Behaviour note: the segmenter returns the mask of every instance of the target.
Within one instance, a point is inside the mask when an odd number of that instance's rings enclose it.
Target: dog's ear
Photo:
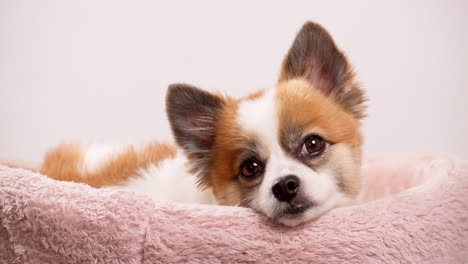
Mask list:
[[[311,22],[306,22],[297,35],[292,45],[283,62],[279,80],[280,82],[296,78],[304,79],[310,83],[317,89],[334,100],[348,112],[357,118],[361,118],[365,116],[365,105],[364,107],[365,98],[363,92],[353,79],[354,75],[352,69],[343,53],[338,49],[329,33],[321,25]]]
[[[215,140],[217,119],[225,104],[224,99],[220,97],[190,85],[184,84],[173,84],[169,86],[166,99],[166,109],[171,128],[173,132],[177,144],[183,148],[189,158],[190,164],[190,171],[198,175],[198,183],[202,186],[209,186],[209,173],[208,168],[210,160],[211,150]]]

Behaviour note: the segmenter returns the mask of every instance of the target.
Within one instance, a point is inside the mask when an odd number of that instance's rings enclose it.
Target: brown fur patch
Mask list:
[[[231,185],[232,180],[236,177],[239,169],[235,166],[237,157],[239,152],[245,142],[246,135],[242,134],[241,130],[237,122],[237,110],[239,101],[232,99],[227,101],[226,105],[217,122],[216,139],[212,151],[212,165],[210,175],[211,186],[215,195],[221,204],[230,204],[226,196],[226,188]]]
[[[301,80],[291,80],[291,81],[280,83],[277,88],[277,98],[280,109],[280,127],[283,128],[296,125],[306,130],[320,129],[327,137],[326,139],[332,142],[344,142],[354,146],[360,144],[360,138],[357,132],[359,124],[351,115],[344,111],[335,103],[306,82]]]
[[[173,145],[155,143],[151,143],[138,150],[131,146],[121,152],[115,154],[110,159],[106,161],[95,171],[91,172],[87,171],[83,171],[84,165],[84,147],[78,144],[63,144],[56,149],[48,153],[42,165],[40,172],[54,179],[64,181],[82,182],[97,188],[105,186],[109,186],[123,184],[131,177],[138,176],[138,170],[147,168],[151,164],[158,165],[162,160],[175,157],[176,153],[176,149]]]
[[[218,120],[216,128],[216,139],[212,151],[212,164],[210,173],[211,177],[210,180],[212,189],[219,203],[225,205],[245,205],[246,200],[242,200],[253,187],[251,183],[241,182],[238,178],[240,166],[248,153],[252,151],[252,142],[253,136],[242,129],[238,123],[237,109],[240,103],[245,100],[255,100],[261,97],[265,93],[264,89],[245,97],[238,99],[227,98],[225,107]]]

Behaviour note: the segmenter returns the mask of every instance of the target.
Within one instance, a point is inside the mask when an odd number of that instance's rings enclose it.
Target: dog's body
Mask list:
[[[349,203],[360,192],[361,135],[359,131],[360,121],[364,115],[364,97],[362,91],[355,82],[351,67],[342,53],[338,50],[329,34],[319,25],[309,22],[303,26],[284,61],[277,86],[273,89],[260,91],[239,99],[213,94],[186,84],[174,84],[169,87],[167,98],[167,112],[177,146],[153,143],[145,146],[121,148],[73,144],[63,145],[47,155],[42,168],[43,173],[55,179],[84,182],[96,187],[122,188],[146,193],[158,200],[197,203],[212,203],[250,207],[283,224],[295,225],[316,217],[333,208]]]
[[[209,204],[216,203],[212,194],[209,190],[202,191],[197,188],[196,178],[187,171],[185,166],[187,162],[186,158],[182,151],[173,145],[157,143],[151,143],[143,146],[118,146],[83,144],[63,144],[53,151],[49,152],[42,167],[42,172],[47,175],[58,180],[68,181],[83,182],[97,188],[114,188],[125,189],[146,194],[155,200],[170,201],[186,203]]]

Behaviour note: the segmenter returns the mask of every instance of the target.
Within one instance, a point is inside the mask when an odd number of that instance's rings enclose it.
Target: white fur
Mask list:
[[[210,190],[202,191],[197,189],[194,175],[186,173],[186,157],[180,152],[175,158],[163,160],[158,166],[151,165],[146,169],[140,170],[137,177],[131,177],[130,181],[123,186],[115,186],[109,188],[117,188],[145,194],[158,201],[168,201],[185,203],[208,204],[216,203]]]
[[[84,147],[83,171],[82,175],[86,175],[86,172],[94,172],[106,163],[110,159],[117,154],[123,150],[123,147],[119,146],[109,145],[89,145]]]
[[[150,165],[147,169],[142,169],[127,182],[123,185],[112,186],[106,188],[122,189],[134,192],[145,194],[158,201],[169,201],[186,203],[209,204],[216,203],[210,190],[204,191],[200,191],[196,186],[195,176],[186,172],[186,158],[182,153],[178,153],[177,157],[164,160],[157,165]],[[126,150],[125,146],[102,145],[84,145],[83,150],[84,154],[83,171],[82,175],[95,171],[106,164],[111,158],[117,156]]]
[[[241,126],[248,131],[256,135],[258,139],[262,141],[262,145],[268,148],[269,155],[268,161],[262,182],[253,197],[252,206],[257,210],[264,213],[271,218],[276,218],[275,214],[279,208],[286,206],[283,202],[279,202],[272,194],[272,187],[276,180],[281,177],[292,174],[300,178],[301,182],[301,188],[309,199],[317,205],[307,210],[302,216],[291,219],[277,219],[284,224],[293,226],[314,218],[335,207],[340,204],[345,203],[348,199],[340,191],[333,176],[327,171],[315,171],[287,155],[281,147],[279,140],[279,107],[276,103],[275,90],[269,90],[265,95],[258,99],[241,103],[238,110],[238,120]]]

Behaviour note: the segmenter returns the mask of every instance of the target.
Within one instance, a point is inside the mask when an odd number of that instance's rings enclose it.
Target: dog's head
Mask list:
[[[338,50],[328,32],[316,23],[308,22],[302,27],[284,60],[278,83],[275,88],[261,91],[239,99],[216,95],[186,84],[174,84],[169,87],[167,98],[168,117],[177,143],[184,149],[189,159],[189,170],[197,175],[201,187],[211,187],[219,204],[250,207],[281,223],[292,226],[314,218],[335,207],[342,205],[356,196],[360,190],[361,137],[360,130],[360,119],[364,116],[363,93],[354,80],[352,69],[342,52]]]

